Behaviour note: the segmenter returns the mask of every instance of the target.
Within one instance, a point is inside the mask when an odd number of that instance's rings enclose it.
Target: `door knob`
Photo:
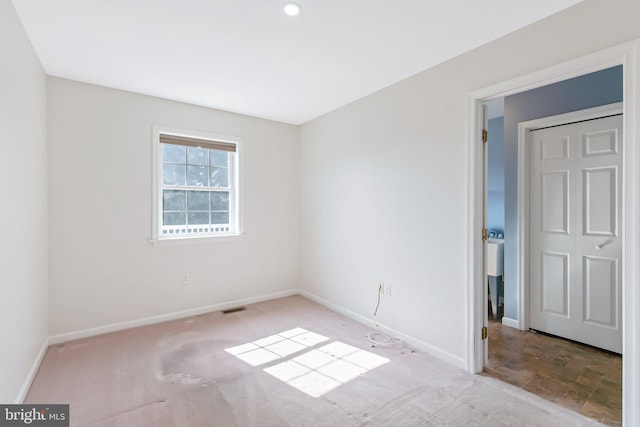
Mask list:
[[[613,239],[608,239],[603,242],[597,245],[596,244],[596,249],[600,250],[601,249],[605,246],[613,242]]]

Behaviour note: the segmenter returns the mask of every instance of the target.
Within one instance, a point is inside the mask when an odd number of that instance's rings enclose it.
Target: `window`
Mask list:
[[[154,132],[155,167],[154,234],[155,240],[211,236],[226,236],[240,234],[238,176],[239,140],[173,132],[157,129]]]

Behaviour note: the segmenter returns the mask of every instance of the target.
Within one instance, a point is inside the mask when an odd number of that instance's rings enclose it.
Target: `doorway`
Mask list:
[[[620,235],[619,208],[606,203],[607,199],[617,205],[620,200],[622,129],[621,103],[523,122],[519,126],[527,131],[518,133],[527,139],[518,141],[518,146],[529,153],[527,164],[517,166],[526,170],[530,189],[527,206],[530,214],[529,243],[522,245],[532,259],[530,273],[533,278],[545,271],[537,291],[531,290],[531,329],[553,333],[554,337],[505,326],[490,308],[495,305],[496,279],[501,279],[502,269],[495,269],[494,235],[505,226],[499,211],[504,205],[498,186],[505,184],[500,178],[504,161],[499,150],[504,150],[504,117],[491,112],[495,102],[490,102],[488,110],[487,166],[488,220],[489,237],[486,262],[489,285],[488,359],[482,374],[513,385],[607,425],[621,425],[622,358],[617,354],[557,337],[560,336],[621,352],[621,336],[618,271],[623,261],[614,240]],[[622,99],[622,73],[619,67],[612,72],[595,74],[603,87],[608,87],[611,99]],[[585,311],[581,308],[583,296],[581,282],[583,273],[589,286],[585,291],[598,297]],[[536,232],[552,236],[543,251],[535,250]],[[578,78],[582,84],[574,86],[582,92],[588,91],[594,82],[593,78]],[[576,241],[589,243],[584,254],[575,254]],[[558,322],[565,326],[564,331],[548,329]],[[583,228],[582,210],[586,207],[588,220]],[[604,273],[608,266],[608,275],[589,281],[595,274]],[[591,96],[600,102],[603,96],[595,91]],[[541,255],[548,256],[548,265],[542,265]],[[528,298],[530,289],[525,288],[521,298]],[[562,90],[557,86],[553,89],[567,94],[566,87]],[[586,319],[581,318],[583,311],[588,315]],[[611,340],[618,344],[611,348]],[[535,102],[543,103],[539,96]],[[604,338],[606,343],[596,341]]]
[[[482,126],[481,103],[493,98],[519,93],[526,90],[618,65],[624,65],[624,119],[625,147],[623,157],[623,165],[627,173],[622,184],[624,202],[622,209],[622,222],[624,231],[622,242],[625,260],[636,260],[640,249],[640,242],[637,236],[634,218],[638,217],[639,207],[635,202],[638,191],[637,176],[640,169],[636,112],[640,110],[639,97],[634,88],[640,87],[640,80],[636,60],[640,51],[639,42],[633,42],[600,52],[532,74],[474,92],[470,96],[470,131],[468,139],[469,159],[469,179],[468,246],[470,251],[468,260],[470,275],[468,284],[469,302],[468,367],[470,372],[476,373],[480,372],[486,360],[486,342],[482,338],[483,327],[487,324],[483,305],[487,302],[485,286],[486,273],[483,259],[484,243],[479,239],[482,222],[483,199],[477,195],[482,194],[482,151],[479,144]],[[624,305],[622,315],[625,326],[623,333],[623,375],[624,379],[623,396],[623,421],[629,425],[640,425],[640,412],[636,404],[640,396],[640,348],[638,334],[640,327],[640,293],[637,289],[638,277],[638,262],[626,262],[622,269],[622,288]],[[517,322],[521,330],[524,322],[521,297],[517,309]],[[520,283],[525,279],[521,269],[516,273]],[[523,242],[522,236],[518,235],[518,242]],[[521,257],[522,253],[518,251],[516,256]],[[525,154],[518,152],[519,157]]]

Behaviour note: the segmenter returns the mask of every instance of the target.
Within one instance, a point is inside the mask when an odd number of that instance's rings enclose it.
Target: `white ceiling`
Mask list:
[[[282,0],[12,0],[47,74],[294,124],[300,124],[577,3],[582,0],[298,0],[303,12],[295,18],[282,13]]]

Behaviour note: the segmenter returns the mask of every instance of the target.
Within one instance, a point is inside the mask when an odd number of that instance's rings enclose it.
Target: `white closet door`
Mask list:
[[[530,131],[530,155],[530,273],[529,292],[531,328],[619,353],[622,352],[621,281],[621,252],[622,115]]]

